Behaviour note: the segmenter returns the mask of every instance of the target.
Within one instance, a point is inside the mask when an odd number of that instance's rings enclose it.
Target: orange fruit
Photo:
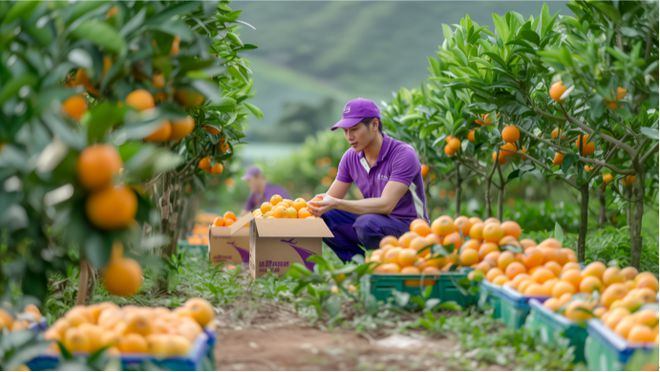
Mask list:
[[[633,314],[636,323],[637,324],[652,328],[658,326],[658,312],[650,309],[643,309],[645,310],[640,310]]]
[[[220,174],[223,172],[224,168],[223,164],[221,163],[215,163],[211,168],[211,173],[214,174]]]
[[[561,242],[553,238],[548,238],[538,244],[539,247],[556,248],[561,248],[562,246]]]
[[[419,237],[414,237],[408,246],[408,248],[414,249],[417,252],[423,249],[429,245],[428,241],[424,238],[417,236]]]
[[[626,296],[627,291],[624,285],[620,283],[615,283],[605,289],[600,297],[600,301],[603,306],[609,308],[614,301],[622,299]]]
[[[567,88],[563,83],[561,80],[552,84],[549,91],[549,94],[552,100],[556,101],[554,102],[559,102],[563,99],[562,96],[566,92]]]
[[[283,197],[282,196],[278,194],[275,194],[271,196],[270,200],[269,200],[271,204],[275,206],[276,205],[283,201]]]
[[[445,236],[451,233],[456,231],[457,229],[452,218],[448,216],[441,216],[432,222],[431,227],[432,232],[438,236]]]
[[[500,164],[505,164],[507,159],[506,158],[506,157],[501,151],[498,155],[497,151],[493,151],[492,154],[491,158],[493,162],[497,162],[496,161]]]
[[[421,173],[422,177],[426,177],[429,171],[429,166],[425,164],[422,164],[421,167]]]
[[[165,87],[165,78],[163,74],[158,72],[157,72],[153,74],[151,81],[154,88],[161,89]]]
[[[503,251],[505,252],[501,252],[497,260],[497,265],[500,270],[505,271],[506,268],[515,261],[515,258],[512,252],[508,251]]]
[[[467,278],[472,281],[479,281],[483,280],[485,276],[482,270],[474,270],[470,272],[469,271]]]
[[[139,265],[135,260],[128,258],[119,258],[115,259],[112,259],[105,269],[103,276],[105,288],[112,294],[119,296],[131,296],[137,293],[143,282],[142,271]]]
[[[477,222],[472,225],[470,229],[468,234],[470,238],[476,240],[480,240],[482,239],[482,235],[484,224],[483,222]]]
[[[65,347],[69,352],[76,353],[88,353],[93,351],[93,341],[89,339],[89,338],[84,331],[78,328],[71,328],[66,331],[64,338],[63,343]]]
[[[635,284],[637,288],[648,288],[658,293],[658,280],[652,273],[648,272],[644,272],[637,275],[635,279]]]
[[[492,267],[486,262],[480,262],[474,266],[474,269],[483,272],[484,274],[488,272]]]
[[[498,286],[502,286],[508,282],[509,280],[506,275],[498,275],[498,276],[494,278],[492,282],[493,284]]]
[[[542,251],[536,248],[528,248],[524,253],[522,260],[523,264],[529,269],[533,267],[539,266],[543,264],[544,260],[544,255]]]
[[[627,91],[625,88],[621,87],[617,87],[616,99],[619,100],[619,101],[624,99],[627,93]]]
[[[483,262],[487,263],[489,266],[494,267],[498,267],[498,260],[501,253],[502,252],[496,251],[494,251],[489,253],[483,258]]]
[[[622,179],[621,181],[624,186],[629,187],[633,185],[636,179],[636,176],[634,175],[628,175],[623,178]]]
[[[637,324],[633,326],[627,336],[627,340],[634,343],[654,343],[658,333],[654,333],[649,327]]]
[[[474,144],[475,140],[475,129],[471,129],[468,133],[467,137],[468,141],[473,142]]]
[[[286,218],[297,218],[298,216],[298,211],[293,207],[288,207],[286,210],[285,214]]]
[[[86,99],[81,95],[74,95],[63,101],[61,110],[67,115],[77,121],[79,121],[86,112],[88,108]]]
[[[155,107],[155,102],[153,97],[150,92],[144,89],[138,89],[133,91],[126,96],[126,104],[131,107],[139,111],[144,111]]]
[[[577,291],[576,290],[575,286],[571,283],[564,281],[560,280],[554,284],[551,294],[554,297],[558,298],[565,294],[566,293],[573,294]]]
[[[460,265],[465,266],[470,266],[479,262],[479,255],[477,251],[472,249],[463,250],[459,257],[459,261]]]
[[[218,227],[223,227],[225,219],[222,217],[216,217],[213,222],[213,226]]]
[[[551,296],[552,292],[552,290],[556,284],[560,281],[555,278],[552,278],[542,284],[541,284],[545,296]]]
[[[497,243],[504,236],[504,232],[498,223],[486,223],[483,228],[482,235],[484,241]]]
[[[149,349],[146,339],[142,336],[138,334],[134,333],[130,333],[120,338],[118,341],[117,347],[121,353],[148,353]]]
[[[193,118],[189,115],[182,119],[171,121],[171,131],[170,135],[169,140],[173,141],[177,141],[185,137],[192,132],[195,126],[195,122]]]
[[[458,149],[454,149],[450,144],[446,144],[443,150],[446,155],[451,157],[451,155],[452,157],[457,150]]]
[[[548,298],[543,304],[543,306],[549,309],[554,312],[557,312],[561,307],[558,299],[556,298]]]
[[[285,218],[286,214],[287,214],[286,207],[285,207],[282,205],[276,205],[272,210],[272,214],[274,218]]]
[[[635,324],[634,318],[632,316],[628,315],[628,316],[623,317],[614,329],[615,332],[624,338],[627,338],[631,330]]]
[[[613,330],[617,328],[615,327],[622,321],[624,317],[630,316],[630,312],[624,308],[617,308],[609,311],[602,318],[602,320],[607,327]]]
[[[271,203],[267,202],[263,202],[260,207],[260,209],[262,213],[266,213],[272,210],[273,207]]]
[[[92,224],[97,227],[104,230],[109,230],[122,229],[127,227],[132,223],[137,212],[137,198],[134,192],[129,188],[125,186],[118,186],[114,187],[109,187],[92,193],[87,199],[85,207],[87,216]]]
[[[503,128],[503,129],[501,133],[502,138],[504,142],[511,143],[517,142],[519,140],[520,136],[520,130],[514,125],[508,125]]]
[[[626,280],[634,280],[637,275],[638,275],[638,271],[635,267],[629,266],[630,267],[623,268],[620,272],[620,273],[624,278]]]
[[[376,267],[374,270],[375,273],[387,274],[398,273],[401,271],[400,267],[395,263],[385,263]]]
[[[547,294],[546,292],[540,284],[535,283],[531,283],[525,287],[523,294],[526,296],[532,296],[537,297],[542,296],[546,296]]]
[[[559,128],[554,128],[551,132],[551,138],[554,139],[558,138],[560,134],[560,132]]]
[[[626,280],[625,279],[620,273],[619,269],[615,267],[608,267],[603,273],[602,277],[602,281],[604,286],[607,287],[615,283],[622,283]]]
[[[398,246],[399,245],[399,241],[395,236],[391,236],[390,234],[390,236],[386,236],[383,238],[381,240],[379,244],[379,248],[383,248],[386,245]]]
[[[418,275],[421,273],[420,269],[414,266],[406,266],[401,269],[400,273],[406,275]]]
[[[307,204],[304,198],[296,198],[292,203],[292,208],[293,206],[296,210],[300,210],[302,208],[306,208]]]
[[[432,232],[430,227],[427,221],[423,219],[416,219],[411,222],[410,227],[410,231],[413,232],[422,237],[426,236]]]
[[[382,256],[382,262],[387,263],[397,263],[398,261],[398,257],[399,253],[402,249],[406,249],[407,248],[403,248],[393,247],[384,252]]]
[[[486,279],[490,282],[492,282],[497,276],[504,275],[502,271],[498,268],[493,268],[489,270],[486,275]]]
[[[497,244],[490,242],[485,242],[480,246],[479,251],[479,258],[483,260],[489,253],[494,252],[498,252],[499,250]]]
[[[537,283],[542,284],[551,279],[554,279],[555,277],[554,273],[550,270],[544,267],[538,267],[531,275],[533,280]]]
[[[417,250],[410,248],[405,248],[407,249],[402,249],[398,252],[397,261],[396,263],[403,268],[408,266],[412,266],[417,260]]]
[[[526,273],[526,269],[524,265],[522,263],[518,262],[512,262],[506,267],[505,272],[506,276],[510,279],[513,279],[522,274]]]
[[[453,150],[454,152],[460,149],[461,143],[461,142],[458,138],[451,136],[447,138],[447,146]]]
[[[437,275],[441,274],[441,271],[437,268],[430,266],[426,267],[422,270],[422,275]]]
[[[562,266],[562,271],[576,270],[581,271],[581,269],[580,265],[576,262],[568,262]]]
[[[453,232],[445,237],[442,243],[443,246],[448,246],[454,249],[454,250],[458,250],[463,243],[463,240],[458,232]]]
[[[515,238],[515,239],[519,239],[522,233],[522,229],[520,227],[516,222],[512,221],[504,221],[500,226],[501,230],[502,229],[505,236],[511,236]]]
[[[408,248],[414,238],[418,237],[419,236],[415,233],[411,232],[407,232],[400,236],[398,240],[399,244],[398,245],[405,248]]]
[[[562,268],[557,262],[553,261],[547,261],[543,266],[553,272],[553,273],[555,277],[559,277],[562,271]]]
[[[461,247],[461,250],[473,250],[478,253],[479,247],[480,249],[481,244],[480,242],[476,240],[471,239],[466,241],[465,241]]]
[[[569,283],[573,286],[575,290],[578,290],[582,279],[582,277],[579,270],[575,269],[571,269],[573,270],[567,270],[562,272],[560,276],[560,280]]]
[[[211,167],[211,158],[210,156],[206,156],[199,160],[198,167],[199,168],[206,171],[210,171]]]
[[[518,285],[517,289],[520,293],[524,294],[526,290],[529,286],[533,284],[538,284],[533,281],[533,280],[529,278],[524,278],[526,279],[522,279]]]
[[[459,232],[461,233],[463,237],[467,237],[471,228],[471,223],[470,223],[468,218],[464,216],[459,216],[454,220],[454,224]]]
[[[509,246],[514,246],[520,248],[521,248],[521,246],[517,239],[512,236],[505,235],[498,243],[500,247]]]
[[[113,177],[120,173],[122,166],[122,161],[118,152],[114,146],[106,144],[95,144],[84,149],[81,153],[77,161],[76,167],[78,178],[83,187],[90,190],[104,188],[112,183]]]
[[[606,269],[606,265],[601,262],[597,261],[595,261],[586,266],[582,271],[582,275],[585,276],[593,276],[600,280],[602,277]]]
[[[530,280],[530,278],[529,274],[525,273],[520,273],[513,278],[509,284],[513,289],[519,289],[519,287],[524,280]]]
[[[599,278],[594,276],[583,276],[582,280],[579,287],[580,292],[586,293],[590,294],[595,291],[601,292],[603,287],[601,282]]]
[[[300,219],[311,217],[313,217],[313,216],[306,207],[302,207],[304,208],[300,208],[297,212],[297,217]]]
[[[159,127],[150,134],[143,139],[149,142],[164,142],[169,140],[171,136],[172,132],[172,126],[169,121],[165,120]]]
[[[568,305],[565,312],[565,316],[569,319],[576,322],[585,322],[593,317],[592,312],[593,309],[591,305],[585,301],[579,300],[575,300]]]
[[[606,173],[602,175],[602,178],[603,184],[607,185],[608,184],[613,180],[613,178],[612,174],[608,173]]]
[[[649,288],[636,288],[629,291],[628,295],[635,298],[639,299],[642,303],[656,303],[656,292]],[[629,289],[626,287],[627,291]]]
[[[553,157],[552,164],[555,165],[561,165],[563,162],[564,158],[564,154],[559,152],[555,152],[554,159]]]
[[[198,323],[200,327],[205,327],[212,321],[214,317],[214,313],[213,309],[211,305],[207,300],[200,298],[190,298],[184,305],[185,308],[189,310],[191,314],[193,319]]]

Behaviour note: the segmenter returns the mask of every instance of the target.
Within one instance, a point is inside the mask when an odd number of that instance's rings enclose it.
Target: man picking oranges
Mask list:
[[[343,261],[348,261],[355,255],[364,253],[360,245],[368,249],[378,248],[380,240],[387,235],[399,236],[408,230],[411,221],[418,218],[428,220],[420,162],[416,153],[412,146],[393,139],[383,133],[379,109],[375,103],[366,99],[358,98],[350,101],[345,105],[342,117],[331,129],[343,129],[345,137],[351,147],[345,152],[340,161],[336,178],[326,193],[316,196],[309,204],[310,212],[316,216],[321,216],[335,236],[324,240]],[[354,183],[365,197],[361,200],[348,200],[344,199],[350,187]]]

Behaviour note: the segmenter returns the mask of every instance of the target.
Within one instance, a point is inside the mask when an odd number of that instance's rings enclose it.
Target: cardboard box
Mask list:
[[[229,227],[219,227],[209,226],[209,235],[208,252],[209,260],[215,264],[222,262],[238,264],[249,264],[250,227],[249,226],[252,216],[249,214],[240,218],[233,224]]]
[[[315,264],[306,260],[309,256],[322,254],[322,238],[334,236],[321,218],[307,219],[267,219],[257,218],[252,220],[250,227],[250,255],[249,266],[253,279],[270,271],[277,274],[284,274],[292,264],[296,262],[303,264],[311,271]]]

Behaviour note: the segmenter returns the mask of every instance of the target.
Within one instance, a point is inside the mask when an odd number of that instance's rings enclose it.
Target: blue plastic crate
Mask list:
[[[558,345],[561,338],[566,338],[574,350],[574,362],[585,362],[585,356],[584,351],[587,335],[587,331],[586,327],[570,320],[562,315],[558,314],[543,306],[542,302],[534,299],[529,301],[530,311],[524,326],[540,338],[542,342],[551,345]]]
[[[501,319],[508,328],[513,329],[518,329],[523,326],[530,310],[529,300],[534,299],[543,302],[550,297],[544,296],[535,297],[533,296],[525,296],[507,286],[503,286],[500,292],[501,296]]]
[[[493,309],[492,315],[494,319],[499,319],[501,316],[501,287],[493,284],[485,280],[482,280],[479,285],[479,294],[478,307],[485,308],[489,307]]]
[[[599,319],[593,319],[588,321],[587,326],[588,337],[585,343],[585,353],[588,366],[590,370],[601,370],[605,371],[622,370],[636,370],[650,368],[658,371],[658,346],[653,344],[633,344],[627,341],[606,326]]]
[[[206,330],[196,339],[187,355],[179,357],[173,357],[160,359],[148,354],[137,353],[135,354],[122,354],[120,358],[123,370],[131,370],[142,369],[145,362],[151,363],[164,370],[181,371],[204,370],[204,361],[209,355],[209,349],[213,349],[212,344],[215,344],[215,337],[211,340]],[[60,363],[60,356],[55,354],[49,354],[36,357],[26,364],[32,370],[52,370],[57,369]]]

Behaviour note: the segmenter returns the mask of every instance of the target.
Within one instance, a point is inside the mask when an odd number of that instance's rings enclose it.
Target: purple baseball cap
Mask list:
[[[249,178],[257,177],[261,175],[262,173],[261,169],[258,167],[256,166],[252,166],[248,168],[242,178],[242,180],[246,180]]]
[[[342,120],[338,121],[330,130],[335,130],[338,128],[351,128],[366,118],[371,118],[376,117],[380,119],[380,111],[377,105],[373,101],[362,98],[357,98],[347,102],[344,108],[342,116]]]

